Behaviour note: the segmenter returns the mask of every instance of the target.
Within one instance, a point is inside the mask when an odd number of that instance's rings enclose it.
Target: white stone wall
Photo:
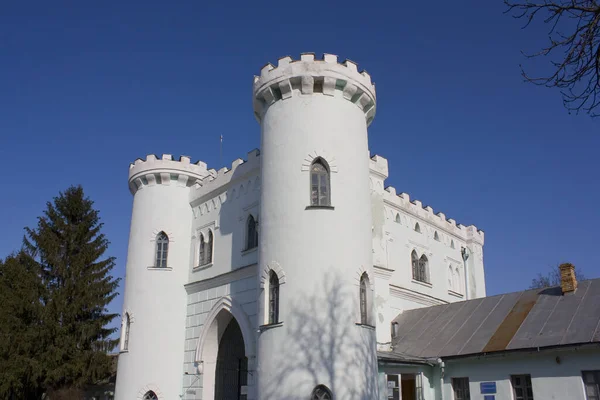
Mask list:
[[[385,350],[385,344],[390,342],[390,321],[404,310],[458,301],[485,296],[485,281],[483,265],[483,252],[484,234],[473,226],[465,227],[446,217],[443,213],[434,213],[431,207],[423,207],[421,202],[417,200],[411,201],[409,195],[405,193],[398,195],[393,187],[383,188],[388,174],[388,161],[380,156],[373,156],[370,161],[370,182],[373,219],[373,256],[376,276],[377,338],[380,349]],[[414,280],[412,274],[411,254],[414,250],[419,258],[424,255],[428,258],[429,283]],[[469,290],[467,295],[467,280],[463,258],[461,252],[461,248],[466,248],[469,255],[467,266],[469,271],[468,284]],[[415,231],[415,224],[419,225],[420,232]]]
[[[248,153],[248,161],[235,160],[230,169],[225,168],[212,174],[209,178],[204,179],[200,184],[192,188],[190,195],[190,203],[193,209],[194,218],[192,223],[191,248],[189,271],[189,282],[195,282],[211,278],[231,271],[244,266],[256,264],[258,260],[258,252],[256,248],[247,252],[245,247],[247,219],[251,214],[260,225],[259,205],[261,189],[260,178],[260,159],[258,149]],[[202,232],[206,240],[208,230],[212,231],[214,236],[213,255],[213,262],[207,265],[199,265],[199,237]]]
[[[235,316],[244,333],[249,335],[243,338],[249,347],[255,346],[256,339],[257,319],[256,313],[257,307],[256,264],[213,279],[186,285],[188,291],[185,334],[185,348],[183,368],[183,387],[184,399],[204,399],[211,394],[204,391],[214,384],[214,380],[205,378],[205,373],[210,367],[206,362],[208,352],[215,352],[218,348],[218,342],[209,338],[205,339],[202,350],[198,348],[201,335],[206,336],[206,332],[213,324],[217,324],[214,319],[221,310],[233,313],[227,305],[232,302],[237,309]],[[249,383],[250,392],[254,392],[254,382],[251,375]],[[254,354],[249,354],[249,368],[253,365]],[[218,329],[222,331],[226,324],[222,324]],[[249,323],[244,332],[244,322]],[[204,357],[200,356],[200,350],[204,351]],[[249,395],[249,399],[255,398]]]

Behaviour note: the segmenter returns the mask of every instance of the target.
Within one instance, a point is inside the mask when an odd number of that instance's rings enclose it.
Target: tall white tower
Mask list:
[[[178,162],[169,155],[163,155],[161,160],[150,154],[145,160],[138,159],[129,168],[129,189],[134,196],[126,270],[121,345],[121,353],[119,357],[115,400],[141,399],[150,392],[154,392],[158,399],[178,399],[181,393],[184,355],[186,306],[186,293],[184,287],[188,277],[191,241],[190,236],[193,217],[189,201],[189,187],[197,181],[208,175],[205,163],[191,164],[189,157],[182,157]]]
[[[372,301],[372,228],[367,127],[375,115],[375,89],[367,72],[359,72],[354,62],[337,63],[337,56],[326,54],[323,60],[315,60],[314,54],[303,54],[298,62],[286,57],[279,60],[277,68],[268,63],[254,81],[253,97],[255,114],[261,125],[261,174],[262,190],[260,207],[259,284],[263,289],[259,303],[259,328],[257,371],[257,398],[263,400],[311,398],[311,394],[345,400],[378,398],[376,347]],[[272,270],[279,275],[279,314],[273,322],[269,277]],[[361,292],[361,277],[365,283]],[[364,309],[361,316],[361,298]]]

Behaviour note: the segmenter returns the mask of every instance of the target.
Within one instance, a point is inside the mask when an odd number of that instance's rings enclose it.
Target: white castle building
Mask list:
[[[254,79],[253,93],[254,113],[261,127],[261,148],[217,171],[187,157],[152,156],[137,160],[129,167],[129,188],[134,197],[125,281],[122,334],[116,386],[116,399],[295,400],[321,399],[358,400],[387,398],[386,368],[395,368],[389,358],[396,317],[406,310],[485,297],[483,254],[484,233],[473,226],[462,225],[383,183],[388,176],[388,161],[380,156],[369,157],[367,129],[376,112],[376,93],[370,76],[350,60],[339,64],[336,56],[325,54],[322,60],[304,53],[299,60],[280,58],[276,67],[268,63]],[[402,374],[402,380],[418,390],[432,376]]]

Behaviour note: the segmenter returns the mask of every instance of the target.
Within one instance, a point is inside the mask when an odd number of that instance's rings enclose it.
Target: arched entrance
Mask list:
[[[248,381],[250,372],[254,368],[255,354],[255,337],[248,317],[240,306],[228,296],[220,298],[212,308],[207,317],[199,338],[195,361],[198,366],[198,371],[202,376],[202,398],[208,400],[255,400],[253,384]]]
[[[243,336],[240,327],[235,318],[232,318],[224,331],[219,344],[216,366],[215,381],[215,399],[224,400],[245,400],[247,392],[247,358],[245,354],[245,349]]]

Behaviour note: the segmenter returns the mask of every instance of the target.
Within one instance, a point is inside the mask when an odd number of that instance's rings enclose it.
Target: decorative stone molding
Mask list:
[[[208,331],[220,312],[224,309],[231,314],[236,320],[240,327],[244,340],[246,357],[255,356],[255,338],[253,332],[252,325],[247,315],[241,307],[229,296],[224,296],[217,301],[208,314],[203,325],[196,349],[194,361],[200,365],[203,360],[202,355],[207,337]]]
[[[355,273],[355,284],[356,286],[360,286],[361,277],[366,273],[368,280],[369,284],[369,288],[374,291],[374,281],[372,278],[371,274],[361,265],[362,266],[359,266]]]
[[[389,285],[390,296],[393,297],[402,299],[412,301],[425,306],[432,306],[444,304],[448,304],[448,302],[408,289],[401,287],[393,285]]]
[[[277,262],[273,261],[267,265],[266,264],[261,273],[260,284],[260,288],[263,289],[267,286],[269,279],[270,272],[273,271],[275,272],[279,280],[280,286],[286,282],[286,276],[284,271],[282,267]]]
[[[152,235],[150,239],[150,242],[155,242],[157,237],[160,232],[165,232],[169,240],[169,244],[174,243],[175,241],[173,231],[166,229],[155,229],[152,231]]]
[[[125,315],[128,315],[130,324],[135,322],[135,318],[134,314],[131,310],[127,309],[125,309],[123,310],[122,319],[122,325],[125,321]]]
[[[374,268],[374,276],[378,278],[389,280],[395,270],[393,269],[387,268],[383,266],[375,265]]]
[[[165,398],[160,390],[157,385],[153,384],[149,384],[140,389],[137,396],[137,400],[143,400],[144,395],[149,391],[153,391],[157,396],[159,400],[164,400]]]
[[[354,62],[347,60],[339,64],[335,55],[325,54],[322,60],[315,60],[314,53],[303,53],[298,61],[288,56],[280,58],[276,67],[269,63],[262,68],[260,76],[254,76],[253,98],[254,112],[256,117],[259,122],[270,105],[278,101],[283,101],[297,95],[311,95],[316,93],[320,95],[335,97],[351,102],[364,112],[367,125],[374,119],[376,108],[376,100],[375,87],[371,81],[370,75],[365,71],[359,72],[357,66]]]
[[[153,186],[158,184],[167,185],[173,184],[182,187],[188,187],[207,176],[208,174],[205,163],[200,161],[194,164],[190,163],[190,158],[182,155],[178,161],[173,159],[172,155],[168,154],[163,154],[160,160],[155,155],[151,154],[146,156],[145,160],[139,159],[135,160],[129,167],[129,178],[128,180],[130,191],[133,194],[147,186]]]
[[[331,173],[338,173],[338,168],[335,157],[327,153],[323,150],[314,150],[305,157],[302,163],[301,170],[304,171],[309,171],[310,167],[317,158],[322,158],[327,164]]]

